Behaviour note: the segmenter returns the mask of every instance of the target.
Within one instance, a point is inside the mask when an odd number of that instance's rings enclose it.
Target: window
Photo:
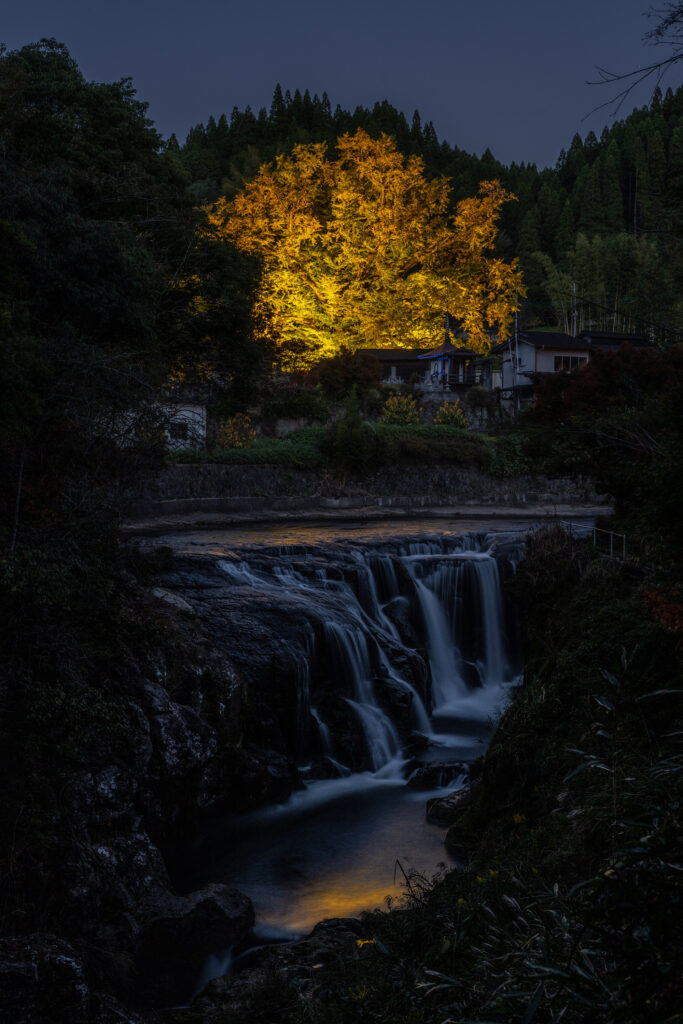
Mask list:
[[[554,356],[554,371],[557,372],[567,370],[575,369],[587,361],[587,356],[568,355]]]
[[[184,441],[188,440],[189,434],[189,430],[188,423],[184,421],[174,421],[169,424],[169,436],[171,440]]]

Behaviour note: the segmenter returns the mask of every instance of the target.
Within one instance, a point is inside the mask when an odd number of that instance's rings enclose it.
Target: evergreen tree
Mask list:
[[[607,232],[618,232],[624,229],[624,207],[620,176],[620,154],[616,140],[612,140],[609,145],[601,160],[602,225]]]

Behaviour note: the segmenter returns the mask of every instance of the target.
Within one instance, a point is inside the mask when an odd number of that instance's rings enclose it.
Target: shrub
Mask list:
[[[239,413],[221,422],[217,432],[216,443],[220,448],[232,449],[249,447],[255,437],[255,430],[252,425],[251,419],[247,414]]]
[[[380,363],[374,355],[364,350],[353,351],[343,346],[340,353],[320,363],[318,372],[321,387],[326,395],[337,400],[344,398],[354,391],[361,400],[370,391],[377,388],[382,372]]]
[[[388,455],[389,449],[374,426],[364,421],[354,401],[350,399],[343,417],[328,427],[323,440],[322,450],[331,463],[334,470],[338,472],[359,474],[377,467],[385,461]]]
[[[514,476],[527,473],[535,468],[527,453],[524,435],[510,434],[496,439],[494,447],[491,452],[490,472],[494,475],[500,477]]]
[[[497,402],[496,394],[479,385],[470,388],[465,397],[466,404],[473,410],[485,410],[490,412],[496,408]]]
[[[451,402],[444,402],[439,408],[433,421],[435,424],[456,426],[466,428],[468,425],[467,419],[459,401],[458,400]]]
[[[384,404],[382,411],[382,420],[387,423],[394,424],[419,424],[419,413],[415,399],[411,397],[399,395],[391,395]]]
[[[263,418],[270,421],[283,418],[324,421],[328,419],[330,414],[330,405],[318,388],[302,387],[294,388],[280,388],[274,391],[265,398],[262,405]]]

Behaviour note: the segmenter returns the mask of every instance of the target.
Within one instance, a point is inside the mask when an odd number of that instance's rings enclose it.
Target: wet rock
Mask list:
[[[294,998],[307,999],[320,983],[318,971],[324,965],[339,963],[340,956],[348,960],[358,953],[358,942],[369,939],[361,923],[355,919],[334,918],[322,921],[303,939],[264,948],[256,964],[231,976],[211,981],[193,1004],[192,1012],[198,1012],[203,1020],[226,1020],[246,1022],[256,1018],[263,1019],[264,992],[269,992],[275,999],[290,1002]]]
[[[413,770],[407,781],[408,787],[415,789],[435,789],[446,786],[461,777],[467,777],[469,773],[469,766],[464,763],[434,763],[421,765]]]
[[[70,944],[53,936],[36,934],[25,937],[0,939],[0,1021],[7,1024],[78,1024],[89,1022],[90,995],[80,957]]]
[[[432,799],[427,801],[427,820],[433,823],[443,825],[452,825],[460,819],[470,804],[478,783],[474,782],[469,782],[459,789],[445,797]]]
[[[155,755],[160,761],[165,775],[171,777],[183,777],[204,764],[216,753],[217,743],[215,732],[200,715],[191,708],[173,702],[161,685],[149,683],[145,687],[145,694]]]
[[[164,588],[152,588],[152,594],[161,601],[176,610],[192,616],[197,615],[192,605],[179,595],[172,592]]]
[[[254,912],[250,900],[241,893],[224,885],[216,884],[181,898],[167,893],[147,907],[148,918],[139,935],[136,952],[136,964],[140,980],[139,997],[142,1004],[147,1007],[172,1005],[188,998],[203,962],[211,953],[243,942],[254,922]]]
[[[384,613],[395,626],[404,643],[412,647],[419,646],[420,640],[413,622],[409,599],[404,596],[398,596],[387,603],[383,609]]]
[[[132,773],[118,765],[106,765],[91,771],[78,772],[73,779],[70,796],[72,804],[81,825],[86,829],[91,821],[122,827],[133,824],[136,818],[135,809],[135,800],[139,783]]]
[[[340,778],[346,776],[350,773],[349,769],[327,756],[314,759],[308,766],[298,768],[300,778],[305,781],[314,780],[322,780]]]
[[[301,788],[301,783],[296,766],[290,758],[276,750],[269,750],[249,746],[244,752],[235,782],[239,787],[239,793],[234,793],[233,805],[234,809],[245,809],[258,806],[264,803],[280,803],[287,799],[295,789]]]

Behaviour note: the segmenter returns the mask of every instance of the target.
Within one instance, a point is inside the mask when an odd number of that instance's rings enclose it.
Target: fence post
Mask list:
[[[622,557],[625,561],[626,555],[626,537],[625,533],[622,537]]]
[[[610,533],[610,557],[614,557],[614,534],[611,530]]]

